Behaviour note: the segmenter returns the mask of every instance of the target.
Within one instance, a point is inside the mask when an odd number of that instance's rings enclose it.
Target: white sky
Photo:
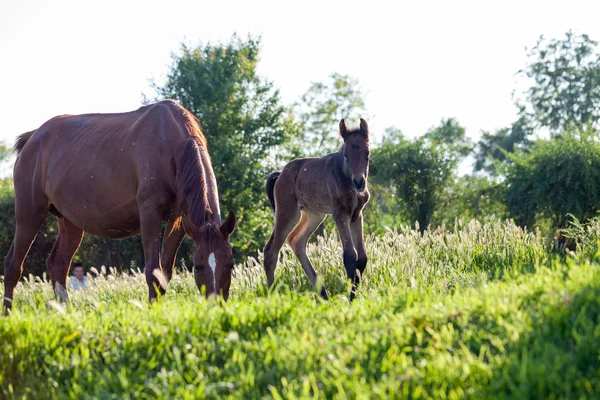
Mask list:
[[[376,133],[389,126],[397,126],[409,137],[420,135],[444,117],[455,117],[466,127],[468,135],[477,138],[481,131],[504,127],[516,116],[510,93],[516,88],[515,73],[525,64],[525,46],[533,46],[539,35],[562,38],[568,29],[589,34],[593,39],[600,40],[600,1],[343,1],[192,1],[96,1],[62,1],[4,0],[0,4],[0,139],[12,143],[16,135],[35,128],[58,113],[115,112],[132,110],[141,106],[141,92],[150,93],[148,79],[163,77],[170,62],[170,53],[178,50],[181,42],[228,40],[235,31],[243,38],[248,33],[263,36],[263,50],[259,71],[279,88],[285,103],[292,103],[315,81],[323,81],[333,71],[357,77],[367,93],[367,108],[371,115],[370,128]]]

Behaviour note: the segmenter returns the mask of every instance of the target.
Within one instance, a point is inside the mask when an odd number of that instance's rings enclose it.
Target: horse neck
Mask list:
[[[203,225],[207,222],[211,222],[219,216],[211,209],[211,203],[208,198],[208,193],[206,173],[200,150],[203,146],[194,138],[189,138],[181,145],[183,147],[179,161],[177,174],[178,194],[178,206],[180,214],[185,214],[189,222],[199,227]]]

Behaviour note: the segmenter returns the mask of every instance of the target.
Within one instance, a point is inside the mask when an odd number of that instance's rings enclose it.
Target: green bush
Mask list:
[[[597,133],[592,131],[574,134],[568,133],[553,139],[536,141],[527,152],[518,152],[510,156],[512,163],[507,170],[506,181],[506,203],[508,211],[520,225],[532,226],[540,220],[548,219],[554,228],[561,228],[565,226],[568,213],[583,221],[595,216],[600,208],[600,144]]]

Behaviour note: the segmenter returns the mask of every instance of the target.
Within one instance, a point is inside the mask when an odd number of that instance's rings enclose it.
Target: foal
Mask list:
[[[367,265],[367,256],[364,245],[362,211],[369,198],[367,183],[369,164],[369,129],[366,121],[360,118],[360,128],[350,130],[343,118],[339,124],[339,130],[344,142],[339,151],[320,158],[305,158],[293,160],[285,166],[282,172],[274,172],[267,178],[266,191],[276,215],[274,229],[264,249],[264,264],[268,287],[272,287],[279,252],[286,239],[300,262],[312,285],[316,288],[317,275],[306,253],[306,246],[309,239],[328,214],[332,214],[343,245],[343,260],[347,275],[352,284],[350,301],[354,300],[359,280]],[[321,287],[321,295],[324,299],[328,298],[326,287]]]

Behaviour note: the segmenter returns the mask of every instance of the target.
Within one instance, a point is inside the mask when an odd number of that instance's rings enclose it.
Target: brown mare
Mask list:
[[[360,119],[360,128],[350,131],[343,118],[338,126],[344,142],[339,151],[320,158],[305,158],[293,160],[285,166],[282,172],[274,172],[267,178],[266,191],[275,213],[275,224],[273,232],[264,250],[264,264],[268,287],[272,287],[279,252],[286,239],[300,262],[312,285],[316,288],[317,275],[306,253],[306,246],[309,239],[328,214],[332,214],[343,245],[343,260],[347,275],[352,284],[350,300],[354,299],[359,280],[367,265],[367,255],[365,250],[363,234],[362,210],[369,199],[367,181],[369,165],[369,130],[366,120]],[[324,299],[328,298],[326,289],[321,286],[321,295]]]
[[[10,313],[14,289],[22,274],[22,266],[30,247],[49,211],[58,218],[59,234],[47,262],[53,288],[61,301],[66,301],[66,280],[72,259],[82,240],[84,232],[112,239],[128,238],[141,232],[145,261],[145,272],[150,302],[166,290],[163,284],[171,279],[176,253],[186,233],[196,244],[193,256],[194,276],[198,288],[206,287],[206,294],[221,293],[227,300],[234,261],[228,239],[235,228],[235,215],[231,210],[224,224],[221,219],[217,187],[205,139],[198,122],[190,112],[173,101],[165,100],[130,112],[108,114],[62,115],[49,120],[36,130],[20,135],[14,147],[18,155],[14,168],[16,233],[5,262],[5,311]],[[161,223],[167,222],[161,250]]]

